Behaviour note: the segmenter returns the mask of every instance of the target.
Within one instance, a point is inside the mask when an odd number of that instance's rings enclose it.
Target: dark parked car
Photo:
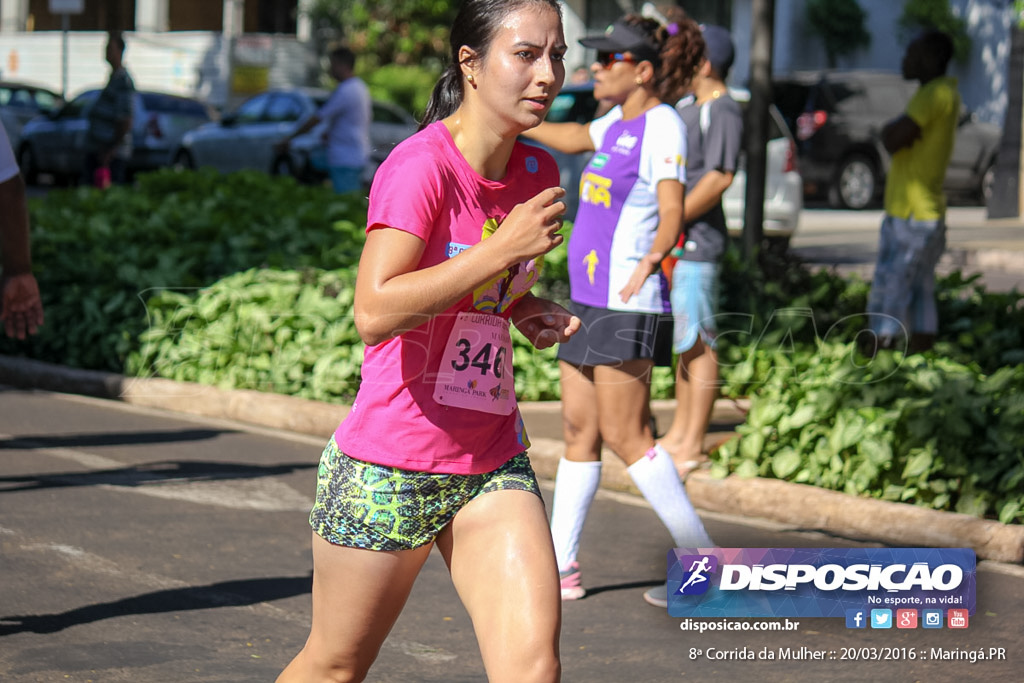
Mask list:
[[[322,106],[330,95],[329,91],[313,88],[279,88],[260,93],[245,101],[234,111],[217,122],[200,127],[184,136],[175,157],[175,164],[183,168],[212,167],[226,173],[248,168],[281,175],[292,175],[303,181],[315,182],[327,177],[322,161],[325,157],[324,133],[326,124],[322,123],[309,132],[294,139],[286,154],[279,153],[274,147]],[[373,100],[370,130],[371,157],[364,181],[368,183],[376,169],[395,145],[417,131],[418,124],[411,114],[392,104]]]
[[[89,90],[79,95],[61,108],[45,116],[39,116],[26,123],[22,130],[22,138],[17,148],[18,161],[23,174],[29,182],[35,182],[40,173],[50,174],[57,180],[78,180],[84,164],[88,114],[101,90]],[[137,91],[135,97],[132,133],[132,156],[128,165],[129,174],[169,166],[180,139],[189,130],[211,120],[210,112],[205,105],[193,99],[157,92]]]
[[[64,105],[64,100],[60,95],[41,87],[23,83],[4,81],[0,81],[0,124],[5,128],[13,150],[17,148],[20,142],[21,130],[25,123],[41,114],[48,114]]]
[[[798,153],[807,196],[824,195],[836,207],[860,209],[873,205],[881,195],[890,161],[878,135],[885,123],[901,114],[918,86],[918,82],[904,80],[899,73],[875,71],[809,71],[776,78],[773,86],[775,102],[798,141]],[[990,193],[996,154],[1001,133],[998,126],[981,122],[971,112],[964,111],[959,121],[952,158],[943,185],[949,194],[984,199]]]

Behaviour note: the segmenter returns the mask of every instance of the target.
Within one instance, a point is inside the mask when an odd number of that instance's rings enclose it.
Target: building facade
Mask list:
[[[69,16],[69,29],[73,31],[221,31],[225,11],[237,4],[241,17],[241,31],[245,33],[297,34],[304,0],[247,0],[240,2],[232,0],[105,0],[85,0],[83,13]],[[0,0],[0,32],[60,31],[63,26],[63,16],[49,12],[50,0]]]

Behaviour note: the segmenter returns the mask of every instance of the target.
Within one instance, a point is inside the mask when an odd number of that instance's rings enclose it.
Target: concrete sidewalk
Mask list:
[[[945,275],[956,270],[983,273],[983,279],[990,288],[1006,291],[1014,287],[1024,292],[1024,219],[1017,218],[989,220],[984,207],[950,207],[947,212],[947,246],[938,266],[939,273]],[[877,254],[879,230],[883,215],[882,211],[807,210],[803,212],[798,229],[791,240],[791,251],[812,266],[833,268],[845,275],[854,274],[866,280],[871,279]]]
[[[1010,525],[954,513],[934,511],[910,505],[860,498],[810,486],[769,479],[713,478],[705,471],[696,471],[687,478],[686,487],[694,505],[701,509],[770,520],[800,529],[824,531],[855,540],[872,541],[894,546],[971,547],[981,559],[1018,564],[1024,563],[1024,526]],[[132,404],[213,418],[225,419],[327,438],[348,411],[349,407],[249,390],[224,391],[214,387],[159,379],[133,379],[110,373],[74,369],[26,359],[0,356],[0,384],[108,398]],[[553,479],[564,448],[560,435],[559,402],[521,403],[521,410],[533,443],[529,455],[539,477]],[[710,441],[727,438],[731,427],[743,420],[743,404],[721,399],[715,406]],[[607,489],[638,494],[620,460],[611,453],[605,453],[601,485]],[[655,402],[653,408],[661,424],[667,424],[671,402]]]

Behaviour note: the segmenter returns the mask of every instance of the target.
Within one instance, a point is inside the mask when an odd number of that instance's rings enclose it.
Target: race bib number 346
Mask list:
[[[512,348],[508,322],[498,315],[467,312],[459,314],[444,350],[435,386],[434,398],[439,404],[508,416],[516,407],[512,369]]]

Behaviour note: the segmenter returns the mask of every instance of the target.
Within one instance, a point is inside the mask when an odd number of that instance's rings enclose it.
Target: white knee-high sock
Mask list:
[[[599,486],[602,466],[601,461],[585,462],[576,462],[562,458],[558,467],[552,506],[551,531],[555,549],[557,565],[560,570],[568,569],[571,563],[576,561],[581,533],[589,508]]]
[[[645,456],[630,466],[627,470],[635,484],[653,508],[658,516],[668,529],[677,547],[710,547],[714,545],[690,501],[670,455],[659,445],[655,445]]]

